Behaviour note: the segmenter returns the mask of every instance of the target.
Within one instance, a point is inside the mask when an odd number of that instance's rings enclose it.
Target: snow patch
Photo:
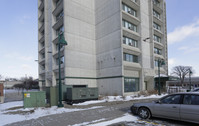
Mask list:
[[[157,98],[157,99],[167,95],[168,94],[163,94],[161,95],[157,95],[143,96],[143,95],[139,97],[137,97],[133,95],[124,97],[120,96],[108,96],[103,99],[104,100],[98,100],[88,101],[81,103],[75,104],[73,105],[81,106],[93,104],[95,104],[107,102],[122,101],[129,101],[133,100],[146,99]]]
[[[37,119],[37,118],[49,115],[64,113],[70,112],[81,111],[100,108],[104,107],[102,106],[97,106],[85,109],[73,109],[63,108],[59,108],[56,106],[55,106],[48,108],[35,108],[37,109],[31,108],[27,108],[25,109],[21,108],[13,110],[7,110],[7,109],[15,107],[23,106],[23,102],[22,101],[18,101],[16,102],[10,102],[2,104],[0,104],[0,119],[1,117],[0,125],[5,125],[11,123],[27,120],[33,119]],[[33,110],[35,111],[32,113],[22,115],[20,114],[7,114],[5,113],[21,111],[26,112],[32,111]]]
[[[135,116],[131,115],[127,113],[122,117],[120,117],[112,120],[99,123],[95,124],[87,125],[90,126],[104,126],[113,124],[126,121],[127,122],[131,122],[129,121],[133,122],[131,121],[136,121],[139,119]],[[77,125],[80,126],[82,125]]]

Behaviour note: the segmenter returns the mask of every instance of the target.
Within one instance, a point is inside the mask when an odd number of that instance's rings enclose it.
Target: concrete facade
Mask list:
[[[166,64],[160,69],[162,74],[168,74],[167,41],[166,16],[166,6],[164,0],[83,0],[54,0],[50,1],[46,0],[38,0],[38,22],[39,32],[38,36],[39,40],[38,55],[40,87],[51,86],[56,86],[58,75],[58,66],[57,61],[58,53],[57,49],[58,37],[57,32],[59,31],[63,32],[68,45],[62,48],[61,47],[62,65],[61,63],[63,83],[67,85],[88,85],[88,87],[99,87],[99,93],[103,95],[126,95],[133,94],[142,90],[153,90],[154,86],[154,76],[158,74],[157,64],[157,60],[160,59],[164,60]]]

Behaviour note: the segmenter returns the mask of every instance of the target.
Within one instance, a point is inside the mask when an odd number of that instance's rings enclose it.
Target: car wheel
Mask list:
[[[143,107],[139,109],[138,112],[139,117],[143,119],[147,119],[151,117],[151,115],[149,109],[145,108],[143,108]]]

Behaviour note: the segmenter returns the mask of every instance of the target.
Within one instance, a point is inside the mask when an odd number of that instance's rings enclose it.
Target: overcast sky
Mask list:
[[[38,69],[37,62],[34,61],[38,59],[37,48],[38,50],[37,21],[37,0],[1,0],[0,15],[1,18],[0,23],[0,74],[6,77],[14,77],[18,78],[23,77],[27,74],[27,76],[32,76],[37,79],[38,75]],[[178,65],[182,65],[193,66],[193,69],[195,69],[195,75],[199,76],[199,55],[198,57],[199,51],[199,0],[166,0],[167,6],[167,28],[168,34],[169,70],[174,66]]]

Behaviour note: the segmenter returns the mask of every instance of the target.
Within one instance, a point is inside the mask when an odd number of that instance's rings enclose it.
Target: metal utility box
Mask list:
[[[28,108],[41,107],[45,107],[46,105],[46,101],[45,103],[46,99],[46,92],[44,91],[39,91],[37,92],[23,92],[24,102],[24,108]]]
[[[62,101],[66,101],[67,99],[67,88],[72,88],[72,85],[62,85]],[[58,91],[59,89],[59,85],[57,85]]]
[[[67,88],[67,101],[71,101],[76,102],[80,101],[93,100],[98,99],[98,88]]]
[[[47,104],[49,104],[51,106],[57,106],[58,104],[58,88],[56,87],[46,87],[46,94]]]

